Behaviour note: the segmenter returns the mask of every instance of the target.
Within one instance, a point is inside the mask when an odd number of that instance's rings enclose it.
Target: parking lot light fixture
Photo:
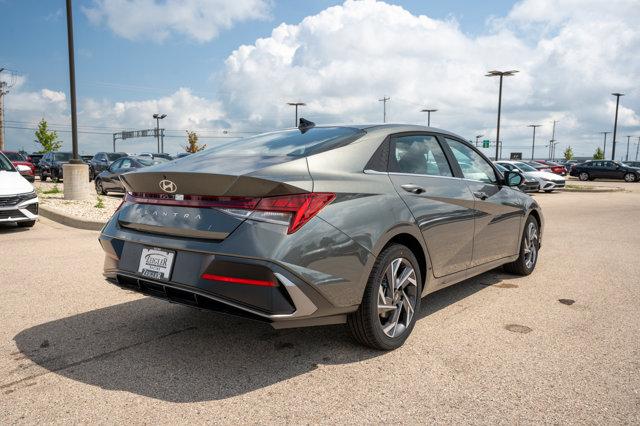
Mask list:
[[[302,106],[306,106],[306,103],[302,102],[288,102],[287,105],[296,107],[295,108],[295,118],[294,127],[297,127],[298,125],[298,107]]]
[[[629,161],[629,154],[630,138],[632,137],[631,135],[627,135],[628,140],[627,141],[627,148],[626,152],[625,161]]]
[[[541,125],[537,124],[531,124],[526,127],[530,127],[533,128],[532,150],[531,155],[531,161],[535,160],[534,159],[535,146],[536,130],[537,127],[541,127]]]
[[[494,77],[498,76],[500,78],[499,83],[499,89],[498,112],[497,120],[496,137],[496,148],[495,159],[499,161],[499,156],[500,148],[499,150],[500,140],[500,129],[501,109],[502,89],[503,77],[508,76],[512,76],[519,72],[518,70],[500,71],[492,70],[487,72],[486,77]]]
[[[157,124],[156,127],[157,147],[158,154],[159,153],[163,152],[163,145],[161,148],[160,137],[159,119],[163,119],[168,115],[164,114],[160,114],[156,113],[157,114],[153,114],[153,118],[156,119]]]
[[[432,109],[424,108],[426,109],[422,109],[421,112],[426,112],[428,115],[428,127],[430,127],[430,117],[432,112],[436,112],[438,110],[436,109]]]
[[[638,141],[636,146],[636,150],[635,161],[638,161],[638,156],[640,149],[640,136],[638,136]]]
[[[614,125],[612,147],[612,155],[611,160],[615,160],[616,139],[617,131],[618,112],[619,106],[619,101],[621,96],[625,95],[621,93],[612,93],[613,96],[616,96],[616,105],[615,114]]]

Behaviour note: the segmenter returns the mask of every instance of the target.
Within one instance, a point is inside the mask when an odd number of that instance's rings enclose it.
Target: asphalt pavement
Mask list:
[[[98,232],[74,229],[43,219],[31,230],[0,226],[0,424],[32,423],[297,423],[559,423],[640,424],[640,184],[615,183],[628,191],[615,193],[559,193],[535,195],[545,211],[546,230],[537,271],[524,278],[493,271],[426,297],[414,332],[402,348],[388,353],[366,349],[352,342],[345,325],[276,331],[267,325],[173,305],[119,289],[104,282],[101,273],[103,255],[97,241]]]

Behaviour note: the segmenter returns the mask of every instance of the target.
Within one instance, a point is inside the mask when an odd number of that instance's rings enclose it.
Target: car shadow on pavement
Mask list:
[[[31,229],[27,228],[21,227],[14,223],[9,224],[7,223],[3,223],[1,224],[0,225],[0,235],[5,234],[17,233],[22,232],[27,232]]]
[[[77,381],[106,389],[124,391],[170,402],[192,402],[224,399],[266,387],[317,369],[318,365],[349,364],[386,354],[356,344],[350,337],[347,327],[343,325],[282,330],[275,330],[267,324],[171,304],[151,298],[143,298],[87,312],[38,325],[20,332],[14,338],[21,355],[36,365],[19,368],[0,382],[0,390],[16,391],[34,384],[43,375],[52,372]],[[422,318],[459,301],[489,285],[480,282],[485,275],[428,295],[419,314]]]

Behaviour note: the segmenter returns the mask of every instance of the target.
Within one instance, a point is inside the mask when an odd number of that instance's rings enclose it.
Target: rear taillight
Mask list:
[[[287,226],[289,234],[294,233],[310,220],[325,206],[335,199],[335,193],[316,193],[296,194],[261,198],[253,197],[219,197],[188,195],[173,196],[164,194],[128,193],[124,200],[129,202],[141,204],[151,204],[206,208],[217,208],[229,214],[239,218],[279,224]]]

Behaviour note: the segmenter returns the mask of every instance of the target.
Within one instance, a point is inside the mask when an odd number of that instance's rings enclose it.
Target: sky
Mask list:
[[[358,1],[226,0],[74,0],[74,22],[80,151],[87,153],[112,149],[113,132],[155,127],[154,112],[168,114],[160,126],[166,129],[165,151],[176,154],[186,142],[186,130],[194,130],[208,146],[248,135],[294,125],[294,111],[286,102],[302,101],[301,116],[320,124],[382,122],[382,97],[388,96],[387,122],[426,123],[422,108],[434,108],[431,125],[455,132],[467,139],[495,139],[499,79],[485,77],[487,70],[519,70],[519,74],[504,79],[501,136],[506,157],[511,151],[531,155],[532,124],[542,124],[537,130],[536,157],[547,158],[547,146],[556,119],[557,156],[569,145],[578,156],[590,156],[603,141],[602,131],[613,131],[615,100],[611,92],[622,92],[619,114],[617,159],[626,155],[627,135],[632,135],[629,158],[634,160],[640,128],[640,0],[537,0],[472,2],[457,0]],[[43,117],[59,135],[65,150],[71,146],[65,9],[63,0],[0,0],[0,66],[12,71],[0,76],[14,85],[5,97],[6,149],[38,150],[32,132]],[[152,138],[118,141],[118,150],[133,152],[155,151],[156,142]]]

